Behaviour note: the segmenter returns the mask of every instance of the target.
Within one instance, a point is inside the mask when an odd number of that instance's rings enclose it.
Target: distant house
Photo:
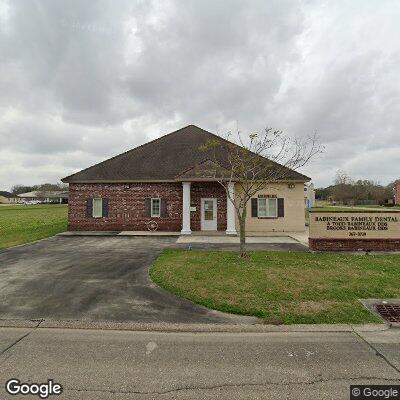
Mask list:
[[[394,201],[395,205],[400,205],[400,180],[398,180],[395,182],[394,189]]]
[[[68,203],[68,191],[33,191],[17,195],[22,202],[30,202],[51,203],[55,203],[64,204]]]
[[[18,203],[19,199],[17,196],[9,192],[5,191],[0,191],[0,204],[14,204]]]
[[[215,167],[215,159],[212,151],[203,151],[199,148],[211,139],[220,138],[209,132],[193,125],[190,125],[62,179],[64,183],[69,183],[69,230],[138,231],[151,230],[172,231],[190,234],[194,231],[218,231],[233,235],[237,234],[238,222],[233,205],[228,199],[225,190],[216,180],[211,172]],[[304,196],[304,183],[310,181],[308,177],[288,168],[278,166],[282,171],[282,178],[268,188],[260,190],[248,204],[246,221],[248,234],[261,235],[266,232],[305,231]],[[228,154],[222,151],[216,155],[218,167],[225,170],[229,167]],[[232,198],[237,192],[236,182],[231,182],[229,189]],[[266,169],[271,167],[270,161],[265,159]]]

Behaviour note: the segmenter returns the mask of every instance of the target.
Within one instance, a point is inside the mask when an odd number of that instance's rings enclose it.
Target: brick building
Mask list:
[[[219,231],[234,235],[237,231],[237,220],[234,207],[228,199],[224,188],[213,178],[210,171],[216,168],[214,155],[199,148],[211,139],[217,139],[215,135],[192,124],[129,151],[114,157],[62,179],[63,182],[69,183],[69,211],[68,218],[70,230],[135,231],[154,230],[180,232],[187,235],[194,231]],[[285,172],[285,178],[273,185],[272,189],[261,191],[249,204],[247,225],[249,234],[261,234],[265,232],[301,231],[305,230],[304,203],[304,184],[309,178],[295,171],[281,167]],[[227,163],[227,155],[222,151],[217,156],[218,168],[223,168]],[[231,182],[229,189],[232,196],[237,189],[237,183]]]
[[[395,182],[394,189],[394,201],[395,205],[400,205],[400,180],[398,180]]]

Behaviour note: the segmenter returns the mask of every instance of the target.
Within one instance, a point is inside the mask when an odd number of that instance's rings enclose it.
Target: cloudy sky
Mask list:
[[[221,134],[238,126],[244,133],[270,126],[284,130],[291,136],[308,135],[316,130],[326,148],[325,153],[302,171],[313,177],[317,186],[330,184],[337,169],[345,170],[355,178],[371,178],[385,184],[400,176],[400,0],[289,0],[181,0],[139,1],[109,0],[105,1],[59,0],[0,0],[0,190],[7,190],[14,184],[31,184],[53,182],[80,169],[191,123]]]

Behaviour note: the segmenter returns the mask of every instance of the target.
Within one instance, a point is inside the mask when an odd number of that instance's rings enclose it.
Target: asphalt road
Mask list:
[[[4,388],[5,380],[18,377],[21,381],[42,382],[52,378],[64,387],[63,395],[53,399],[197,399],[349,399],[349,384],[400,384],[400,330],[394,330],[358,334],[350,332],[336,333],[268,333],[259,334],[197,333],[162,333],[38,328],[34,329],[10,328],[0,328],[0,399],[28,398],[6,395]]]

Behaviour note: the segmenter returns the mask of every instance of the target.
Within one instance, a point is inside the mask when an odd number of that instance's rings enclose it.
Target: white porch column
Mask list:
[[[182,220],[182,227],[181,234],[191,234],[190,221],[190,187],[191,183],[189,182],[182,182],[183,190],[183,199]]]
[[[229,196],[227,194],[227,225],[226,234],[232,235],[236,235],[237,234],[235,226],[235,210],[234,206],[229,197],[234,201],[234,182],[230,182],[228,188]]]

